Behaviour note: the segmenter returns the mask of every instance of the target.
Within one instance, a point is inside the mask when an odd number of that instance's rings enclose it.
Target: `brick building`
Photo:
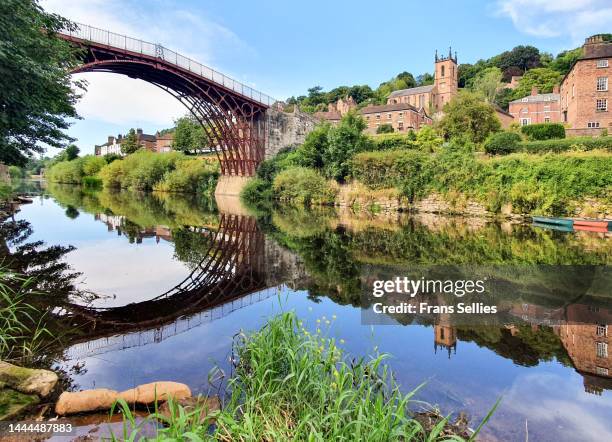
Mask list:
[[[386,124],[390,124],[393,128],[395,132],[404,132],[410,130],[418,130],[424,125],[432,125],[432,119],[428,116],[423,108],[418,109],[412,105],[407,103],[397,103],[375,106],[368,106],[358,111],[364,118],[367,124],[366,133],[375,134],[379,126]]]
[[[586,39],[583,49],[583,54],[576,62],[562,81],[560,103],[562,115],[562,121],[568,125],[567,130],[568,135],[599,135],[602,129],[612,130],[612,118],[609,107],[610,99],[610,89],[608,85],[611,70],[612,54],[612,42],[604,41],[600,34]]]
[[[556,85],[552,93],[546,93],[542,94],[538,93],[538,89],[534,87],[531,92],[531,95],[509,102],[509,112],[513,117],[515,121],[522,125],[542,123],[555,123],[562,122],[560,100],[559,87]]]
[[[407,103],[417,108],[422,108],[431,113],[440,112],[445,104],[458,94],[458,73],[457,58],[456,51],[454,57],[450,48],[448,56],[438,56],[437,50],[435,54],[434,73],[434,84],[412,88],[394,91],[390,94],[387,100],[387,104]]]
[[[156,152],[161,153],[168,152],[172,151],[172,147],[174,135],[171,131],[163,134],[157,132],[155,138],[156,136]]]
[[[320,111],[314,113],[315,118],[327,121],[334,125],[338,124],[343,116],[351,110],[356,108],[356,104],[353,98],[349,96],[345,98],[341,98],[335,103],[328,103],[328,111]]]

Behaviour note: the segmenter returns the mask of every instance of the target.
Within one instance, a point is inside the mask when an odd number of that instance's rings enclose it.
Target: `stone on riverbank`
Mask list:
[[[63,392],[60,396],[55,408],[55,412],[59,415],[75,414],[76,413],[110,409],[115,402],[120,397],[117,391],[106,389],[95,389],[93,390],[86,390],[78,392]]]
[[[30,369],[16,366],[6,362],[0,361],[0,382],[22,393],[29,394],[36,394],[42,397],[46,397],[54,388],[58,381],[58,375],[51,371],[40,369]]]
[[[12,419],[22,414],[30,406],[38,404],[40,400],[36,394],[25,394],[15,390],[7,388],[2,388],[0,391],[0,421]]]
[[[120,393],[119,397],[130,403],[145,405],[153,404],[156,400],[159,402],[168,400],[171,396],[174,400],[179,400],[191,397],[192,393],[188,386],[181,383],[166,381],[160,381],[162,382],[157,382],[141,385],[133,389],[127,390]]]

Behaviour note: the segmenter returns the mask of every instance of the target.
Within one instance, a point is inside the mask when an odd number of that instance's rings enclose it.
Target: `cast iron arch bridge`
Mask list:
[[[267,128],[266,112],[276,100],[200,63],[157,44],[144,41],[83,24],[76,24],[73,28],[60,32],[60,37],[84,49],[83,54],[83,64],[74,69],[72,73],[89,72],[108,72],[122,74],[154,84],[177,98],[202,125],[212,143],[220,163],[222,175],[252,176],[265,155]]]

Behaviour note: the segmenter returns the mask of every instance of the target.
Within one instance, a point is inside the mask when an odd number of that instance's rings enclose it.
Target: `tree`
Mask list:
[[[76,145],[72,144],[69,144],[63,152],[65,161],[70,161],[77,158],[80,152],[80,150]]]
[[[139,142],[135,129],[131,128],[127,136],[124,137],[121,143],[121,152],[126,155],[134,153],[142,147]]]
[[[369,85],[355,85],[350,88],[348,94],[350,96],[354,99],[356,103],[361,103],[375,96],[374,92]]]
[[[493,65],[499,68],[503,71],[511,67],[519,67],[523,72],[541,66],[541,56],[539,50],[532,46],[525,46],[521,45],[515,47],[510,51],[506,51],[499,55],[490,59]]]
[[[208,138],[204,129],[198,121],[190,117],[181,117],[175,123],[175,128],[173,142],[173,149],[176,150],[182,151],[189,154],[196,154],[202,151],[208,144]]]
[[[537,87],[540,93],[548,93],[552,92],[554,86],[560,84],[563,76],[558,72],[549,68],[537,68],[527,71],[520,81],[518,85],[514,90],[514,98],[516,99],[524,97],[530,94],[533,87]]]
[[[309,167],[318,169],[322,169],[324,165],[323,160],[324,153],[328,147],[328,138],[331,127],[329,123],[324,123],[316,126],[306,137],[304,142],[293,154],[293,160],[296,165],[304,167]]]
[[[514,91],[509,88],[502,88],[497,91],[494,101],[500,108],[506,111],[509,109],[509,102],[514,99]]]
[[[492,133],[500,130],[501,124],[492,105],[486,102],[482,96],[476,93],[463,90],[448,103],[443,107],[444,114],[439,123],[439,128],[441,132],[446,139],[457,138],[464,138],[470,141],[478,143],[483,141]]]
[[[392,133],[394,132],[393,126],[391,124],[385,123],[386,124],[381,124],[381,125],[377,127],[376,132],[377,134]]]
[[[353,156],[357,153],[372,148],[372,139],[363,133],[366,124],[362,117],[354,112],[348,112],[342,119],[338,126],[330,129],[328,136],[328,144],[323,156],[324,170],[326,177],[336,179],[342,181],[349,174],[350,168],[350,162]]]
[[[474,78],[472,90],[483,95],[488,103],[493,103],[495,99],[497,92],[501,85],[502,73],[500,69],[496,67],[492,67],[483,70]]]
[[[558,72],[563,76],[567,74],[570,70],[574,63],[582,56],[583,52],[582,46],[576,49],[560,52],[557,56],[548,66],[550,68]]]
[[[57,15],[45,13],[35,0],[3,0],[0,4],[0,70],[2,74],[2,87],[0,87],[0,162],[24,166],[31,154],[45,152],[41,143],[58,148],[63,147],[70,139],[64,131],[69,125],[65,118],[78,118],[74,105],[79,95],[71,88],[70,70],[78,64],[78,51],[67,42],[58,38],[56,34],[60,29],[73,27],[69,21]],[[77,89],[84,87],[83,83],[77,83]]]
[[[424,73],[416,77],[416,86],[419,86],[430,85],[434,83],[434,77],[432,74],[428,73]]]

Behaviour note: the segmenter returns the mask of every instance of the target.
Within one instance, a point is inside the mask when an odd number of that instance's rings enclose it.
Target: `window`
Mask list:
[[[387,119],[390,120],[392,119],[392,113],[388,113],[387,115]]]
[[[544,122],[546,123],[550,123],[551,119],[550,121],[550,117],[546,116],[545,115]]]
[[[572,85],[572,98],[576,97],[575,96],[575,85]]]
[[[600,123],[598,122],[588,122],[587,124],[587,128],[598,128],[600,127]]]
[[[598,324],[597,327],[596,331],[596,335],[600,337],[606,337],[607,335],[607,325]]]
[[[544,111],[550,111],[550,105],[544,105]]]
[[[521,111],[521,113],[528,113],[528,108],[522,108]]]
[[[597,91],[607,91],[608,89],[608,78],[606,77],[598,77],[597,80]]]
[[[526,125],[530,124],[530,118],[521,118],[521,124],[522,126],[526,126]]]
[[[398,118],[401,119],[403,118],[403,112],[399,112],[398,114]]]
[[[524,102],[528,102],[528,98],[526,97],[525,97],[520,101]]]
[[[443,64],[441,67],[441,77],[444,77],[445,75],[445,67]]]
[[[607,110],[607,99],[597,99],[596,102],[596,110],[602,112],[608,111]]]
[[[597,366],[596,369],[596,373],[597,375],[608,376],[608,369],[604,367],[601,367]]]
[[[402,121],[399,121],[398,124],[398,130],[402,131],[404,129],[404,125]]]
[[[376,114],[376,119],[379,120],[380,120],[380,114]]]
[[[367,118],[365,119],[369,121],[370,117],[368,114],[365,118]]]
[[[608,66],[608,60],[606,59],[602,59],[604,60],[597,60],[597,65],[596,63],[597,68],[607,68]]]
[[[606,358],[608,357],[608,344],[604,342],[597,342],[596,345],[596,351],[597,357]]]

